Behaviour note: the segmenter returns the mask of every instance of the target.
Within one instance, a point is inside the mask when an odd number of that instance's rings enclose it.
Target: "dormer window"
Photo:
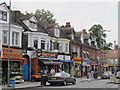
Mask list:
[[[56,27],[55,30],[55,36],[58,37],[60,36],[60,32],[58,27]]]
[[[29,27],[35,29],[37,28],[37,24],[34,22],[30,21],[29,24],[30,22]]]
[[[8,21],[7,20],[7,12],[4,11],[0,11],[0,20]]]

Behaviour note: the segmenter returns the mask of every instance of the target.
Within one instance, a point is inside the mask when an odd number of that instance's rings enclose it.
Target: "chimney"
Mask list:
[[[83,29],[83,32],[86,32],[86,29]]]
[[[16,11],[12,11],[11,15],[12,14],[11,16],[13,17],[11,18],[13,22],[19,22],[20,20],[20,11],[18,10]]]
[[[19,22],[20,20],[20,11],[18,10],[19,11],[15,11],[15,22]]]
[[[70,22],[66,22],[66,26],[65,24],[66,27],[71,27]]]

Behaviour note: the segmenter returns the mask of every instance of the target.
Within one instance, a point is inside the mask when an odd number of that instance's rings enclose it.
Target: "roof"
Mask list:
[[[25,15],[21,14],[20,19],[21,20],[28,20],[32,17],[34,16],[32,15]]]
[[[76,37],[81,37],[82,31],[76,31],[75,34]]]
[[[0,2],[0,6],[4,4],[7,6],[5,2],[1,3]]]

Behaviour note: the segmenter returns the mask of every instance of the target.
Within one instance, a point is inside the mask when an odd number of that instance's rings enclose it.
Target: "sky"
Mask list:
[[[75,31],[82,31],[82,29],[84,29],[88,30],[95,24],[99,24],[103,26],[104,30],[106,30],[109,32],[106,32],[107,36],[106,40],[108,41],[106,42],[112,42],[112,44],[115,40],[117,45],[118,41],[118,0],[59,0],[61,1],[55,0],[35,0],[11,0],[12,2],[12,9],[16,10],[20,10],[23,13],[27,12],[25,11],[31,12],[35,12],[36,9],[43,9],[51,11],[54,15],[54,18],[56,18],[59,25],[65,25],[66,22],[70,22],[72,27],[74,27]],[[0,2],[6,2],[8,4],[9,0],[0,0]]]

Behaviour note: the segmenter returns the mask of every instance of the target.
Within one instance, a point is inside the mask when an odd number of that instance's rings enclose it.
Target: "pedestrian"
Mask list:
[[[54,75],[55,73],[55,72],[54,68],[51,68],[50,73],[50,75]]]
[[[89,70],[87,77],[88,77],[88,80],[90,83],[91,79],[91,74]]]
[[[93,79],[94,75],[94,71],[92,69],[91,71],[91,79]]]

